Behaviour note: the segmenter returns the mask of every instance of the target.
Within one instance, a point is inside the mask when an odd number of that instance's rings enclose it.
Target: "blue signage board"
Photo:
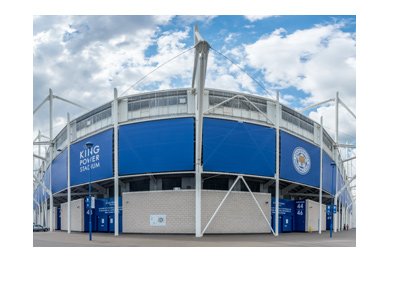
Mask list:
[[[279,202],[279,232],[292,232],[293,230],[293,226],[295,207],[295,201],[288,200],[284,199],[280,199]],[[271,219],[272,220],[271,225],[274,230],[275,230],[275,198],[272,198]]]
[[[203,165],[204,171],[214,171],[232,173],[246,174],[273,177],[275,173],[275,165],[276,155],[275,148],[276,144],[275,133],[275,129],[259,125],[249,123],[210,118],[204,118],[203,131]]]
[[[333,205],[333,213],[336,214],[337,212],[337,206],[335,205]]]
[[[67,188],[67,155],[68,153],[66,148],[63,152],[62,152],[53,160],[51,170],[51,175],[52,193],[56,193],[62,191],[62,190]]]
[[[319,188],[320,160],[320,148],[310,143],[296,137],[281,130],[281,152],[280,177],[289,181],[301,183]]]
[[[92,181],[96,181],[109,178],[113,176],[113,152],[112,148],[113,144],[113,130],[110,129],[80,141],[71,145],[70,150],[71,157],[70,162],[71,182],[71,186],[87,183],[90,175]],[[90,150],[84,145],[88,142],[93,143],[93,147]]]
[[[306,209],[306,204],[305,200],[298,200],[300,201],[295,201],[295,212],[294,227],[294,231],[300,232],[304,232],[306,231],[305,227]]]
[[[181,171],[194,171],[194,159],[195,155],[194,148],[194,137],[195,133],[194,124],[194,118],[178,118],[174,119],[156,120],[119,126],[119,174],[121,175]]]
[[[96,218],[95,210],[90,208],[90,201],[89,197],[85,197],[84,210],[84,232],[89,232],[89,225],[90,219],[91,217],[92,227],[92,232],[96,232],[97,230],[97,225],[96,221],[97,217]]]
[[[331,222],[333,215],[334,214],[330,213],[328,214],[327,212],[326,217],[326,224],[327,230],[330,229],[331,223]]]
[[[89,227],[90,211],[92,211],[92,232],[114,232],[114,223],[115,219],[114,214],[114,198],[101,198],[95,200],[95,209],[89,209],[90,201],[87,196],[85,199],[85,205],[84,226],[85,232],[89,232]],[[119,197],[119,233],[122,233],[122,199],[123,198]]]
[[[97,224],[97,231],[102,232],[114,232],[115,209],[114,198],[105,198],[101,199],[96,199],[96,211],[95,209]],[[123,198],[119,197],[119,203],[118,201],[119,209],[119,232],[122,233],[122,199]]]

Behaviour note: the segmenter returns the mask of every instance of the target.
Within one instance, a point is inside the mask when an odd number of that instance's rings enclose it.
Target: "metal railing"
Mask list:
[[[162,116],[164,115],[183,114],[188,113],[188,106],[187,89],[182,89],[180,90],[174,90],[168,91],[156,92],[128,97],[128,120],[143,118]]]
[[[88,134],[112,125],[112,118],[111,103],[102,106],[76,119],[73,123],[76,127],[76,139],[84,136]]]
[[[242,97],[237,97],[232,99],[228,101],[226,100],[233,97],[237,94],[236,93],[214,90],[210,89],[208,94],[209,98],[208,103],[210,108],[219,104],[219,106],[215,108],[210,110],[210,113],[219,115],[230,116],[246,119],[248,119],[265,122],[265,115],[261,114],[260,111],[265,114],[267,114],[267,100],[245,95],[246,99]],[[223,103],[224,101],[228,102]],[[250,102],[246,101],[249,100]]]

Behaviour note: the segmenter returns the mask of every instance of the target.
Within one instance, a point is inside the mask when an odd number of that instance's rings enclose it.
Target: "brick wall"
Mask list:
[[[123,211],[123,231],[127,233],[195,233],[195,190],[180,190],[178,191],[160,191],[123,193],[122,201]],[[249,192],[231,192],[205,233],[269,233],[270,230],[255,202]],[[225,195],[226,191],[212,191],[202,190],[202,229],[203,229]],[[270,212],[271,198],[270,194],[262,193],[253,193],[270,222]],[[150,215],[166,215],[166,226],[150,226]]]

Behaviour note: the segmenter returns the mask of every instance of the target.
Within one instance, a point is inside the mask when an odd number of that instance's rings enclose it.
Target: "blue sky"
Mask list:
[[[278,89],[281,93],[283,103],[296,109],[333,97],[338,90],[342,99],[354,112],[356,107],[355,81],[356,45],[356,16],[330,16],[42,16],[33,18],[33,56],[34,108],[38,105],[48,93],[48,88],[52,88],[56,94],[92,108],[111,100],[114,86],[121,93],[143,76],[181,52],[193,46],[193,25],[197,24],[202,35],[214,49],[229,57],[265,86],[271,95]],[[212,50],[209,57],[206,86],[224,89],[241,91],[268,96],[268,94],[246,75],[228,61]],[[139,91],[190,86],[193,66],[193,51],[189,51],[157,71],[128,93],[134,93]],[[355,142],[355,121],[342,109],[340,115],[341,140]],[[67,110],[75,117],[80,114],[81,110],[58,102],[55,107],[55,134],[65,125]],[[324,106],[307,113],[312,119],[319,121],[320,116],[324,116],[327,130],[333,134],[333,106]],[[38,130],[48,134],[47,109],[34,116],[34,137]]]

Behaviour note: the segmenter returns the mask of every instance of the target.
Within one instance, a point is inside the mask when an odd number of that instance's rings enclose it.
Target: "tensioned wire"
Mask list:
[[[254,78],[254,76],[253,76],[243,69],[240,65],[236,63],[228,57],[212,47],[211,45],[210,48],[210,49],[214,51],[218,54],[220,55],[226,59],[232,64],[238,68],[257,84],[263,90],[269,95],[271,95],[271,91],[267,89],[266,88],[261,82]]]
[[[122,96],[131,89],[137,85],[150,75],[165,65],[174,60],[180,56],[196,47],[194,46],[193,46],[189,48],[180,53],[167,61],[158,66],[150,72],[141,78],[133,84],[120,95],[121,96]]]
[[[159,69],[177,58],[191,50],[197,46],[193,46],[187,49],[163,63],[158,66],[150,72],[142,77],[123,92],[122,92],[120,96],[122,96],[128,92],[131,89],[140,83],[153,73]],[[238,68],[251,79],[263,90],[269,95],[271,95],[271,92],[259,81],[246,71],[239,65],[228,57],[211,46],[209,48],[226,59],[232,64]]]

